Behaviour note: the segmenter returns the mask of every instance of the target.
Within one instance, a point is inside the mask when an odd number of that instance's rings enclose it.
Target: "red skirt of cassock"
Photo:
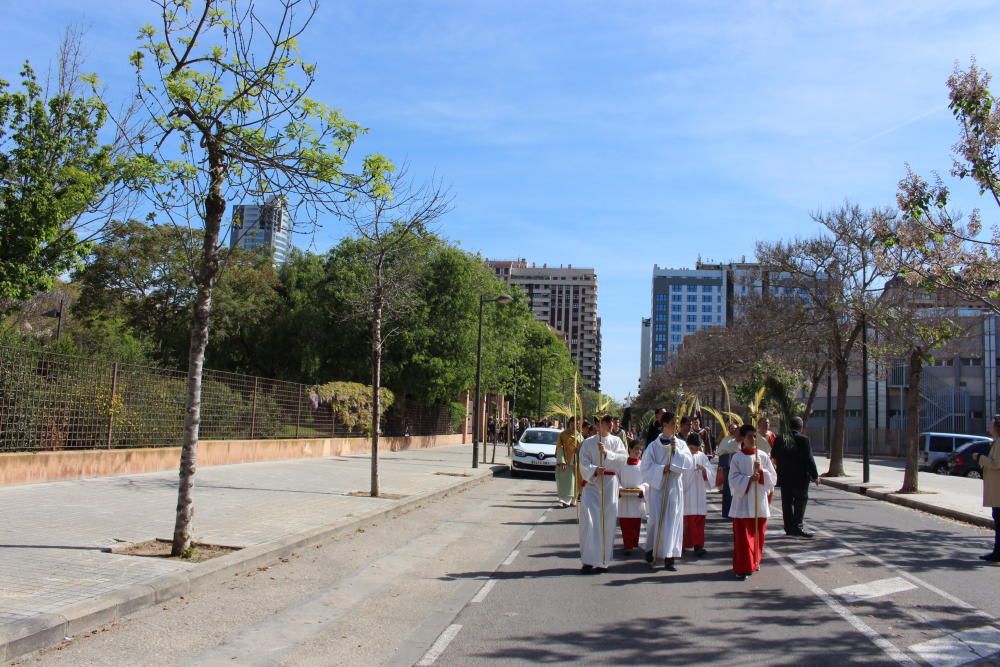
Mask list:
[[[632,518],[624,517],[619,517],[618,521],[622,532],[623,543],[624,549],[633,549],[638,548],[641,528],[641,518],[637,517]]]
[[[705,543],[705,537],[706,515],[685,515],[683,519],[683,549],[703,547]]]
[[[733,518],[733,525],[734,538],[733,567],[735,573],[746,575],[751,574],[759,569],[765,544],[765,537],[767,526],[767,518],[761,518],[757,519],[759,527],[759,544],[755,544],[754,518]]]

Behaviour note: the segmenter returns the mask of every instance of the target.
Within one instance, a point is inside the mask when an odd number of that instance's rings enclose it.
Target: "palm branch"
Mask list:
[[[781,418],[781,431],[784,436],[790,435],[790,429],[791,419],[797,415],[798,407],[794,399],[790,396],[786,385],[772,376],[768,376],[765,381],[764,389],[766,388],[769,400],[774,404]]]

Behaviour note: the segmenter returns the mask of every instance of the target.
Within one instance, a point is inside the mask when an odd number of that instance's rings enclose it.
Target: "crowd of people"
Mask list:
[[[732,521],[733,549],[733,572],[741,581],[759,571],[774,489],[780,485],[784,529],[789,536],[812,537],[802,528],[810,483],[819,483],[816,465],[800,419],[791,419],[791,437],[781,438],[770,430],[770,422],[764,417],[755,425],[730,424],[729,433],[718,442],[697,414],[677,418],[671,411],[660,409],[649,428],[639,436],[607,414],[595,424],[583,421],[580,428],[570,418],[556,445],[556,478],[558,502],[563,506],[579,505],[579,535],[583,574],[604,573],[612,563],[616,536],[620,530],[626,558],[640,548],[641,525],[646,524],[646,539],[642,549],[646,562],[676,572],[678,560],[687,555],[696,558],[705,557],[709,490],[720,489],[722,497],[722,516]]]

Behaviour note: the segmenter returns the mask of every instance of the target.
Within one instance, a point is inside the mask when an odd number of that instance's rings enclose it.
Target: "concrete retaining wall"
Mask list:
[[[72,450],[0,453],[0,486],[72,479],[153,472],[176,469],[179,463],[180,447],[155,447],[151,448],[92,450]],[[311,438],[306,439],[238,440],[204,440],[198,444],[198,467],[275,460],[366,454],[370,452],[370,441],[365,438]],[[463,444],[463,434],[433,436],[383,437],[380,441],[380,451],[393,451]]]

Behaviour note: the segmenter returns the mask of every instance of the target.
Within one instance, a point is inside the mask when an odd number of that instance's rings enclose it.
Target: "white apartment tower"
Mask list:
[[[556,267],[529,265],[525,259],[512,260],[486,260],[487,265],[503,280],[509,284],[521,287],[528,296],[530,305],[536,319],[545,323],[564,336],[572,356],[579,366],[582,379],[593,390],[599,390],[601,363],[601,323],[597,306],[597,277],[593,268],[580,268],[569,265]]]

